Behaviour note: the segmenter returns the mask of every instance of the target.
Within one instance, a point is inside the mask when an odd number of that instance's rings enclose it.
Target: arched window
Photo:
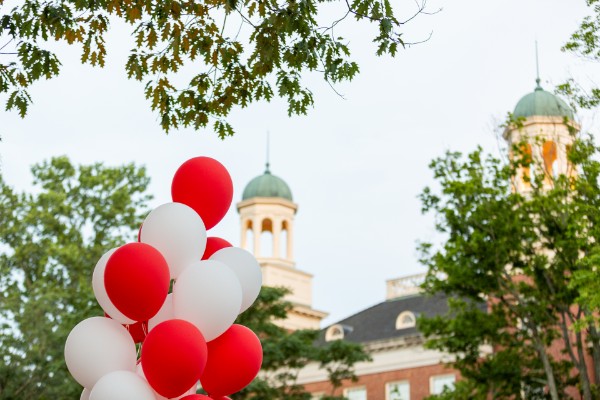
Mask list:
[[[543,145],[542,151],[542,155],[544,163],[545,172],[547,177],[550,178],[554,177],[558,173],[555,162],[557,159],[557,147],[555,142],[551,141],[546,141]]]
[[[325,334],[325,339],[327,342],[337,340],[343,339],[344,337],[344,331],[343,327],[339,324],[335,324],[335,325],[330,326],[327,330]]]
[[[287,221],[283,221],[282,223],[281,230],[279,246],[280,246],[280,251],[279,253],[282,259],[288,259],[287,248],[288,250],[288,225]]]
[[[254,240],[255,240],[253,232],[253,225],[251,220],[247,220],[244,225],[244,242],[242,248],[245,248],[244,249],[252,252],[254,248]]]
[[[409,328],[417,326],[416,325],[416,319],[415,314],[409,311],[405,311],[401,313],[400,313],[396,320],[396,328],[397,330]]]
[[[266,218],[262,221],[261,228],[261,234],[260,243],[261,247],[260,252],[261,256],[266,257],[272,257],[274,253],[273,250],[273,225],[271,219]]]

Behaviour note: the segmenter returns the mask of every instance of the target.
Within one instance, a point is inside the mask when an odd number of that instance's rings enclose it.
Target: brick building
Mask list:
[[[460,374],[446,365],[452,358],[438,351],[425,349],[423,337],[415,326],[416,318],[420,316],[430,317],[446,313],[448,309],[446,297],[442,295],[436,296],[424,296],[417,287],[425,275],[416,275],[387,281],[387,296],[386,300],[329,326],[322,330],[322,341],[343,340],[362,344],[371,354],[372,361],[356,364],[357,382],[347,381],[333,393],[325,371],[319,369],[317,365],[310,365],[300,373],[299,380],[317,399],[323,395],[342,394],[350,400],[398,400],[421,399],[431,394],[441,393],[445,387],[452,388]]]

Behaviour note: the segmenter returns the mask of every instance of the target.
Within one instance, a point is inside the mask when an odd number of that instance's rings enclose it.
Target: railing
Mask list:
[[[420,273],[416,274],[394,279],[388,280],[386,282],[386,300],[402,297],[419,293],[423,290],[419,287],[424,281],[427,273]]]

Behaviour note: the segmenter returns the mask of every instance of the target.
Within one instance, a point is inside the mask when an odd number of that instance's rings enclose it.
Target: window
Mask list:
[[[245,223],[245,227],[242,246],[241,245],[242,248],[251,252],[254,252],[254,240],[256,240],[256,238],[254,238],[253,229],[253,225],[251,220],[247,220]]]
[[[281,258],[288,259],[289,255],[288,254],[288,223],[287,221],[283,221],[281,226],[280,241],[280,246],[279,253],[281,257]]]
[[[557,152],[557,147],[555,142],[548,141],[543,144],[542,150],[544,163],[545,171],[548,177],[554,177],[557,172],[556,168]]]
[[[367,395],[366,388],[364,387],[360,387],[356,388],[351,388],[344,390],[344,397],[345,397],[349,400],[367,400]]]
[[[401,313],[400,313],[396,321],[396,328],[397,330],[402,329],[413,327],[416,325],[416,319],[415,314],[409,311],[405,311]]]
[[[430,394],[439,394],[443,392],[446,387],[450,390],[454,389],[455,375],[451,374],[452,375],[443,375],[435,376],[431,377],[430,384]]]
[[[265,257],[273,257],[274,253],[273,242],[273,236],[272,221],[267,218],[262,221],[261,227],[260,246],[260,256]]]
[[[344,338],[344,330],[342,326],[338,324],[336,324],[328,328],[325,335],[325,339],[327,342],[342,339]]]
[[[400,382],[392,382],[386,384],[386,400],[410,400],[410,387],[408,381],[402,381]]]

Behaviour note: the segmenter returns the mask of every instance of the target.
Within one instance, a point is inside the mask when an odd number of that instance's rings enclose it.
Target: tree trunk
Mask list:
[[[592,400],[592,396],[588,373],[587,368],[585,361],[585,353],[583,348],[583,344],[582,335],[581,331],[576,331],[576,339],[577,349],[580,361],[579,366],[579,370],[581,382],[582,383],[583,395],[584,400]]]
[[[574,352],[575,345],[572,344],[569,334],[569,328],[567,324],[567,315],[568,315],[572,325],[574,323],[574,319],[568,308],[565,312],[564,308],[561,312],[561,316],[559,324],[563,337],[566,352],[567,352],[574,366],[579,373],[578,375],[581,385],[580,393],[583,399],[588,400],[585,394],[586,380],[588,389],[589,387],[589,379],[587,375],[587,368],[585,361],[582,357],[581,353],[579,350],[579,344],[576,339],[577,352],[577,356]],[[584,378],[583,374],[586,374]]]
[[[534,326],[533,338],[535,347],[543,364],[544,369],[547,379],[548,385],[548,389],[551,396],[552,400],[559,400],[558,390],[556,384],[553,369],[549,359],[544,345],[539,337],[535,327]]]
[[[594,367],[594,383],[598,385],[600,382],[600,336],[598,331],[595,325],[592,321],[588,326],[588,330],[590,338],[592,345],[592,355]],[[589,316],[590,314],[585,313]]]

